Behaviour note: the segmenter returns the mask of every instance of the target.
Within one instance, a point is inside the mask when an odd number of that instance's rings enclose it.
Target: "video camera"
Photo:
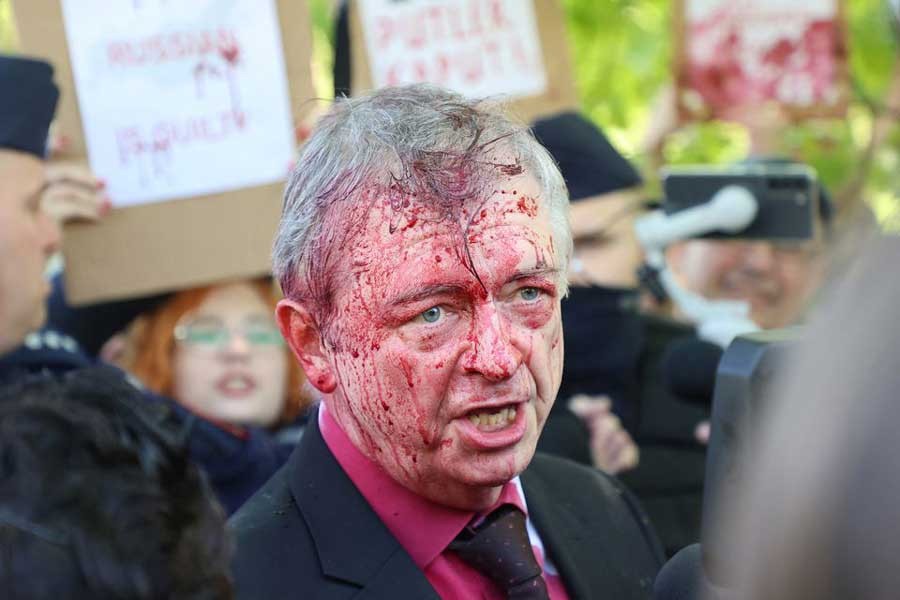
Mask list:
[[[727,507],[726,502],[735,499],[743,487],[751,466],[748,462],[756,454],[757,438],[776,385],[799,341],[800,327],[758,332],[739,336],[718,356],[703,342],[693,340],[682,345],[682,354],[691,354],[709,359],[700,361],[717,365],[712,396],[711,435],[707,451],[702,516],[702,543],[689,546],[677,553],[663,568],[654,584],[654,598],[658,600],[682,600],[699,598],[726,599],[743,597],[734,592],[735,576],[741,558],[729,554],[730,545],[720,529]],[[706,371],[705,378],[710,376],[709,369],[701,366],[694,375],[701,376],[698,371]]]
[[[754,218],[745,226],[729,230],[721,230],[713,220],[708,220],[706,231],[699,231],[690,237],[721,239],[746,239],[784,241],[802,241],[814,236],[821,194],[815,171],[806,165],[780,162],[753,162],[722,168],[703,166],[668,168],[661,171],[664,197],[663,208],[665,215],[672,216],[688,211],[702,212],[721,191],[732,186],[747,190],[756,201],[757,208]]]
[[[686,316],[696,323],[700,337],[724,348],[738,335],[758,330],[758,326],[749,318],[749,306],[744,302],[706,299],[683,288],[668,269],[665,252],[671,244],[693,238],[768,240],[778,243],[798,243],[815,237],[822,200],[822,192],[813,169],[805,165],[779,160],[759,160],[723,168],[707,166],[665,168],[662,173],[664,197],[662,208],[638,219],[635,224],[636,235],[644,250],[646,261],[639,274],[642,284],[661,301],[670,298]]]
[[[762,417],[767,409],[767,400],[773,396],[773,388],[799,342],[802,328],[794,327],[785,329],[764,331],[737,337],[725,351],[719,363],[713,395],[710,442],[708,446],[704,490],[702,526],[702,550],[704,570],[710,581],[716,585],[728,586],[731,567],[724,542],[718,534],[717,527],[721,524],[722,500],[734,497],[749,467],[743,462],[756,454],[753,447],[756,433],[761,430]]]

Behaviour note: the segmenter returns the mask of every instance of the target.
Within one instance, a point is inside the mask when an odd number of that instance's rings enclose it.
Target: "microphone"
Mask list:
[[[758,211],[758,204],[753,194],[746,188],[735,185],[729,185],[721,189],[706,203],[670,214],[659,210],[642,217],[636,221],[634,226],[638,238],[643,248],[664,248],[678,241],[713,232],[736,233],[744,229],[752,223]]]
[[[703,570],[701,544],[693,544],[680,550],[662,567],[654,582],[653,595],[654,600],[700,600],[708,597],[709,590]]]
[[[728,587],[721,587],[712,583],[707,577],[702,557],[702,549],[701,544],[697,543],[684,548],[674,555],[662,568],[654,581],[653,600],[746,600],[746,596],[738,588]]]
[[[667,389],[676,396],[689,402],[707,407],[711,406],[719,363],[724,352],[718,345],[692,337],[675,340],[668,345],[662,360],[662,369],[663,381]]]

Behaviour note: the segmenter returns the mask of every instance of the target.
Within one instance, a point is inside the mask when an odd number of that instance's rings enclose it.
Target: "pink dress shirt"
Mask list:
[[[340,465],[386,526],[423,572],[430,583],[443,600],[468,600],[480,598],[488,600],[503,600],[504,596],[492,581],[460,559],[455,553],[447,551],[447,546],[477,515],[473,512],[456,509],[434,503],[412,492],[397,482],[375,463],[363,455],[354,445],[322,404],[319,411],[319,425],[325,442]],[[568,596],[556,571],[543,557],[543,546],[536,531],[529,521],[528,532],[537,561],[542,567],[551,600],[568,600]],[[503,504],[514,504],[527,515],[527,507],[518,477],[504,486],[497,504],[483,514],[487,513]]]

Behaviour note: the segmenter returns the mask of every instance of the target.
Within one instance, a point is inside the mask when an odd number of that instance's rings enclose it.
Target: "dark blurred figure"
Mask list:
[[[9,599],[123,598],[226,599],[232,597],[228,566],[230,546],[224,525],[224,515],[201,473],[190,463],[178,433],[161,405],[151,405],[115,373],[106,369],[80,370],[60,379],[48,376],[29,378],[5,389],[0,396],[0,596]]]
[[[823,309],[812,321],[801,350],[777,393],[767,403],[771,407],[760,436],[751,445],[760,450],[747,461],[753,468],[745,487],[730,499],[728,519],[721,529],[736,567],[727,575],[737,598],[779,600],[803,598],[884,600],[896,598],[900,587],[900,437],[896,434],[900,418],[897,389],[900,384],[900,321],[896,318],[900,297],[900,279],[889,271],[900,259],[900,239],[891,237],[875,241],[823,301]]]
[[[637,272],[644,259],[632,225],[645,209],[641,177],[592,122],[575,113],[565,113],[536,122],[532,130],[557,161],[570,192],[574,253],[571,263],[569,296],[561,303],[566,348],[563,378],[556,403],[539,442],[539,449],[605,469],[604,459],[618,468],[612,470],[637,494],[670,554],[699,539],[705,456],[704,448],[695,438],[695,428],[708,418],[708,409],[682,402],[667,388],[663,375],[663,356],[673,340],[693,335],[693,327],[644,312],[648,299],[640,290]],[[606,396],[626,431],[617,433],[611,425],[596,427],[597,404]],[[628,444],[635,439],[641,455],[632,454]],[[627,432],[631,437],[623,441],[620,433]]]

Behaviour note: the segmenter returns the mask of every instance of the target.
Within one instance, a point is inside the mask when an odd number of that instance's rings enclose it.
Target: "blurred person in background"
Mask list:
[[[227,283],[133,299],[73,307],[66,304],[62,282],[56,277],[49,305],[49,327],[28,336],[24,345],[0,361],[0,372],[6,364],[20,373],[48,371],[63,373],[101,363],[115,364],[123,370],[123,376],[133,368],[137,375],[128,378],[142,389],[146,401],[168,407],[182,422],[190,456],[207,474],[219,499],[230,515],[284,463],[302,431],[304,409],[310,399],[301,393],[302,375],[286,358],[286,347],[274,325],[272,308],[277,298],[269,278]]]
[[[103,185],[83,168],[45,164],[49,131],[59,94],[53,79],[53,69],[48,63],[22,57],[0,56],[0,158],[0,357],[10,353],[43,324],[46,314],[45,301],[51,289],[44,271],[48,260],[60,247],[59,224],[70,219],[96,219],[109,209],[109,204],[103,193]],[[11,378],[18,369],[11,368],[12,361],[5,365],[0,364],[0,381]]]
[[[74,371],[64,376],[31,376],[0,390],[0,595],[8,599],[118,598],[139,600],[157,598],[227,600],[232,594],[228,563],[232,547],[225,528],[225,516],[199,470],[190,463],[180,437],[180,424],[169,420],[114,371],[100,368]]]
[[[56,224],[41,209],[41,198],[47,184],[43,165],[48,130],[54,113],[59,93],[53,81],[53,68],[45,62],[18,57],[0,56],[0,152],[0,354],[10,351],[20,343],[28,333],[40,327],[45,315],[44,300],[49,292],[49,286],[44,275],[45,262],[57,249],[60,243],[60,233]]]
[[[274,308],[279,298],[268,277],[201,287],[177,292],[159,306],[140,317],[131,328],[121,365],[154,392],[173,398],[191,411],[212,421],[237,427],[259,427],[273,431],[292,424],[310,402],[301,392],[303,377],[299,366],[292,359],[274,319]]]
[[[819,600],[853,599],[882,600],[896,598],[900,587],[900,498],[900,438],[896,433],[900,417],[897,389],[900,370],[900,325],[896,317],[900,296],[900,278],[886,274],[885,268],[900,261],[900,239],[893,236],[874,241],[848,273],[844,273],[823,298],[823,305],[811,321],[798,352],[773,396],[768,398],[762,424],[750,443],[755,452],[745,458],[748,476],[739,489],[721,504],[729,509],[716,533],[725,541],[730,568],[718,576],[726,578],[733,598],[777,600],[812,598]]]
[[[564,113],[536,121],[533,127],[534,134],[556,160],[570,192],[574,252],[571,264],[569,296],[561,302],[566,343],[565,364],[559,395],[538,445],[540,449],[615,473],[642,501],[669,554],[699,539],[706,448],[695,437],[696,427],[710,417],[708,409],[684,402],[666,386],[663,375],[663,357],[671,342],[695,334],[691,326],[654,313],[657,306],[641,288],[637,274],[644,258],[634,230],[634,221],[645,212],[646,200],[640,175],[606,138],[602,131],[586,118],[575,113]]]
[[[638,451],[628,431],[635,431],[637,409],[629,396],[635,385],[636,357],[640,349],[640,327],[635,310],[638,302],[637,271],[642,255],[631,227],[643,201],[641,178],[628,162],[614,149],[596,126],[577,113],[567,112],[536,122],[531,129],[557,162],[569,190],[574,252],[569,274],[570,292],[561,304],[566,346],[563,378],[553,412],[539,443],[541,450],[558,454],[595,466],[613,474],[633,468],[638,462]]]

